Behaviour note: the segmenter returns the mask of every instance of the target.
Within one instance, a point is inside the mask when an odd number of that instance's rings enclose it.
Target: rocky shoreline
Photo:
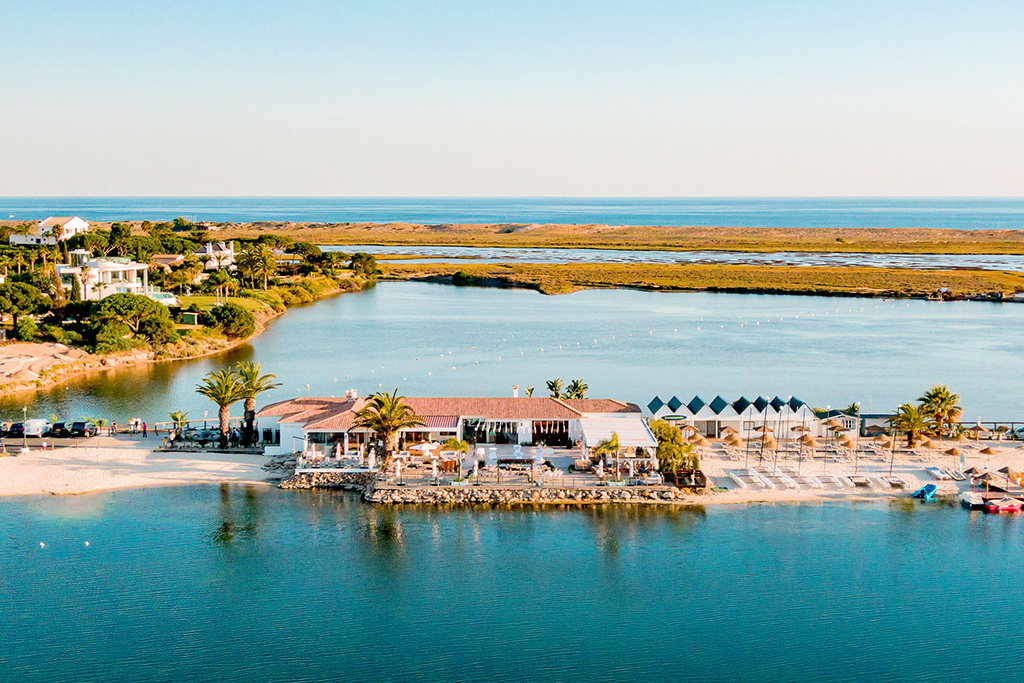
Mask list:
[[[377,504],[547,504],[570,505],[607,504],[617,503],[655,505],[699,504],[699,499],[691,493],[671,487],[558,487],[442,486],[399,486],[377,481],[375,474],[363,472],[302,472],[293,475],[278,484],[279,488],[292,490],[313,489],[347,490],[361,492],[362,501]]]

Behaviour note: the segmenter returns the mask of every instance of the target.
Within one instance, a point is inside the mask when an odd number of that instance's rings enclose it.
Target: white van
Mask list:
[[[50,430],[52,426],[50,421],[43,419],[31,419],[24,422],[24,433],[26,437],[41,437],[47,434]]]

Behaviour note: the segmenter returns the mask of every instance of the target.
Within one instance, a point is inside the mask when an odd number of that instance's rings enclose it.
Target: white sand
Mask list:
[[[43,494],[76,494],[102,490],[159,485],[232,482],[265,482],[269,475],[261,468],[267,460],[264,456],[194,453],[159,453],[144,447],[144,443],[109,439],[98,439],[86,445],[48,450],[34,449],[27,455],[0,457],[0,496]]]
[[[901,477],[906,483],[906,489],[892,489],[879,485],[878,478],[889,474],[890,465],[887,452],[885,459],[862,452],[857,462],[825,462],[820,455],[812,462],[805,457],[801,464],[796,457],[778,460],[779,469],[787,470],[799,467],[801,474],[851,476],[855,473],[869,477],[873,484],[871,488],[845,486],[841,489],[828,485],[821,489],[811,488],[802,482],[796,490],[787,488],[774,479],[777,489],[761,488],[742,477],[748,483],[748,489],[739,488],[728,474],[742,475],[745,471],[744,460],[729,460],[716,450],[701,459],[702,469],[711,478],[713,485],[730,489],[724,492],[715,492],[698,497],[701,503],[735,503],[867,499],[876,499],[906,496],[929,482],[938,486],[938,495],[953,495],[971,489],[970,478],[962,482],[936,480],[926,471],[925,467],[936,466],[951,469],[954,463],[953,457],[942,452],[954,444],[947,444],[928,459],[921,460],[908,454],[897,451],[891,474]],[[1015,471],[1024,470],[1024,450],[1016,444],[981,441],[962,449],[967,456],[967,466],[990,471],[998,478],[1000,483],[1005,483],[1004,476],[995,472],[1006,465]],[[990,445],[997,453],[990,456],[981,455],[976,449]],[[759,467],[757,454],[752,452],[749,462],[751,467]],[[766,458],[762,466],[772,466],[772,461]]]

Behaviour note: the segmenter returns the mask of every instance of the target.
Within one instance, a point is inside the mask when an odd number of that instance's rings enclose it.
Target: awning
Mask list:
[[[423,426],[412,427],[404,431],[456,431],[458,423],[458,416],[445,416],[420,416],[420,420],[424,423]]]
[[[583,439],[588,447],[594,447],[600,442],[612,438],[613,431],[618,435],[619,443],[623,448],[646,447],[657,447],[657,441],[643,418],[636,416],[603,416],[601,417],[582,417],[580,421],[583,434]]]

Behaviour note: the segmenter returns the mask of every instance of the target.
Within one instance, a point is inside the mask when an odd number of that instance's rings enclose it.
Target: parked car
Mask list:
[[[34,437],[43,437],[48,435],[52,425],[47,419],[31,419],[26,421],[23,426],[25,436]]]
[[[9,429],[6,435],[11,438],[21,438],[25,435],[24,428],[24,424],[20,422],[16,422],[11,424]]]
[[[71,424],[70,431],[70,435],[73,437],[89,437],[96,436],[98,432],[98,428],[93,423],[84,421],[76,421]]]
[[[57,438],[67,438],[71,436],[71,431],[66,422],[58,422],[53,424],[50,430],[50,436]]]

